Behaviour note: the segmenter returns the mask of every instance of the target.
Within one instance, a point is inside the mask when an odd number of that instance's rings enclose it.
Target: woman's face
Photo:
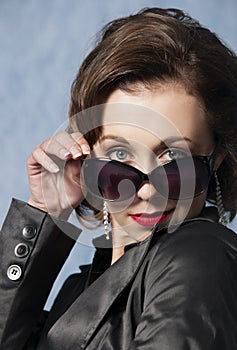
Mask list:
[[[131,165],[144,173],[148,173],[159,165],[172,160],[177,159],[189,154],[209,156],[213,151],[215,146],[213,136],[207,125],[201,103],[196,97],[188,94],[182,86],[176,85],[169,85],[148,90],[144,88],[135,93],[129,93],[118,90],[112,93],[106,102],[103,117],[103,129],[101,137],[94,147],[94,156],[110,158]],[[127,243],[144,240],[151,232],[152,228],[157,221],[162,227],[171,223],[181,222],[186,218],[191,218],[199,215],[204,205],[206,197],[206,191],[191,200],[171,200],[160,194],[149,181],[145,181],[138,190],[133,198],[122,202],[107,202],[108,206],[113,233],[118,232],[121,240],[121,234]]]

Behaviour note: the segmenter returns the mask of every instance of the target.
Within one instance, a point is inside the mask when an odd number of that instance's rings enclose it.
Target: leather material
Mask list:
[[[20,286],[15,286],[15,295],[11,295],[11,303],[19,301],[14,312],[9,308],[8,323],[2,317],[2,326],[9,335],[11,341],[5,339],[1,344],[0,350],[34,350],[86,349],[91,350],[103,349],[140,350],[233,350],[237,348],[237,237],[234,232],[222,226],[207,214],[185,222],[174,232],[169,234],[166,229],[155,229],[152,235],[144,241],[127,247],[125,254],[114,264],[108,268],[111,254],[99,249],[96,253],[93,265],[84,267],[81,274],[71,276],[65,284],[57,298],[47,320],[38,333],[34,332],[36,326],[30,325],[25,296],[32,290],[25,274]],[[37,299],[51,284],[45,279],[41,280],[41,290],[36,290],[34,303],[30,304],[31,314],[34,313],[33,323],[40,319],[39,307]],[[50,237],[56,228],[48,224],[43,230]],[[95,266],[97,259],[104,261],[102,270],[98,273]],[[40,273],[41,266],[37,265],[38,257],[30,255],[31,264],[38,267]],[[59,263],[56,258],[51,267],[52,275],[58,268]],[[46,244],[40,243],[37,249],[46,249]],[[5,234],[10,234],[9,226],[5,226]],[[0,287],[0,306],[2,306],[2,291]],[[48,244],[56,245],[55,241],[48,240]],[[19,327],[18,332],[14,330],[17,323]],[[43,232],[39,231],[43,243]],[[28,214],[28,222],[33,213]],[[18,223],[23,220],[18,215]],[[21,207],[25,217],[25,208]],[[10,217],[14,217],[13,210]]]
[[[62,230],[66,225],[59,220],[53,219],[46,213],[32,207],[21,201],[13,199],[11,206],[2,228],[0,236],[0,350],[21,350],[38,322],[49,293],[58,274],[73,246],[75,242],[75,229],[73,235],[71,225],[68,227],[69,235],[65,234]],[[15,247],[21,242],[27,243],[30,248],[30,253],[24,258],[16,257],[14,253]],[[22,272],[21,278],[17,281],[13,281],[8,278],[7,273],[8,267],[12,265],[16,265],[20,267]],[[38,233],[30,240],[25,240],[23,233],[24,228],[29,225],[33,226]],[[76,233],[79,235],[80,231]]]
[[[236,299],[237,285],[237,267],[236,262],[237,248],[236,235],[219,224],[203,220],[194,220],[183,225],[174,233],[170,235],[164,232],[156,232],[152,239],[130,249],[123,257],[96,280],[89,288],[85,290],[58,320],[51,329],[40,349],[46,348],[51,350],[62,349],[129,349],[206,350],[210,349],[221,350],[232,350],[237,348],[237,303]]]

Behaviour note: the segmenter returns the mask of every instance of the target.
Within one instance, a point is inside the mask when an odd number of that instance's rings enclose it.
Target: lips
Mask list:
[[[147,214],[149,213],[141,213],[131,214],[130,217],[136,222],[142,226],[153,226],[157,223],[162,223],[174,210],[175,209],[170,209],[170,210],[163,212],[158,212]]]

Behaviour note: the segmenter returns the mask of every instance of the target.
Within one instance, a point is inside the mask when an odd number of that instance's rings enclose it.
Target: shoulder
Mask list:
[[[154,243],[152,249],[172,253],[184,253],[188,255],[192,252],[192,254],[196,252],[200,254],[201,252],[206,253],[208,252],[208,256],[224,251],[228,251],[234,255],[237,254],[237,235],[231,230],[218,223],[205,220],[197,220],[191,221],[187,221],[177,228],[174,232],[170,233],[166,231],[159,240],[159,234],[154,236]]]
[[[213,222],[197,220],[191,222],[187,222],[182,225],[173,233],[159,232],[154,236],[153,245],[147,254],[142,276],[138,283],[143,287],[139,289],[143,299],[143,312],[141,317],[143,321],[139,329],[147,329],[148,324],[157,340],[171,345],[172,350],[177,343],[177,348],[196,348],[195,344],[201,348],[226,348],[226,343],[223,339],[229,339],[231,344],[228,348],[232,349],[231,345],[236,343],[237,300],[236,296],[237,284],[237,266],[236,262],[237,252],[237,238],[234,232]]]
[[[177,230],[172,233],[163,233],[159,238],[159,234],[154,236],[153,244],[148,255],[149,265],[149,273],[157,278],[157,277],[167,271],[175,273],[173,278],[185,278],[194,281],[202,281],[207,283],[211,279],[215,279],[221,275],[229,279],[234,269],[236,274],[237,266],[236,262],[237,254],[237,235],[231,230],[217,223],[203,220],[196,220],[182,224]]]

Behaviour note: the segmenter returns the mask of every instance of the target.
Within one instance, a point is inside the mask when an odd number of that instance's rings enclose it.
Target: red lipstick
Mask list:
[[[173,209],[163,212],[157,212],[149,214],[145,213],[141,213],[131,214],[130,217],[141,226],[153,226],[157,223],[161,223],[175,210]]]

